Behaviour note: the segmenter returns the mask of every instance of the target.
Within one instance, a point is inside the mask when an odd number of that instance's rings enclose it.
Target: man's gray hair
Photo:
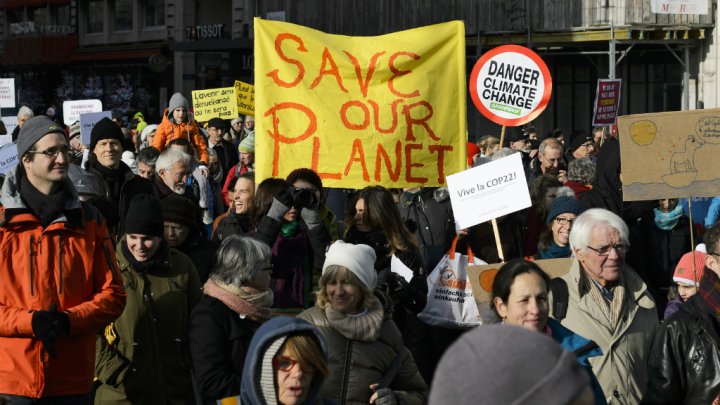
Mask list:
[[[519,151],[507,147],[503,147],[492,155],[491,154],[490,161],[494,161],[511,155],[515,153],[519,153]]]
[[[571,160],[568,166],[568,180],[584,184],[591,184],[594,182],[596,175],[596,165],[589,156]]]
[[[266,244],[250,237],[237,235],[232,235],[224,239],[216,253],[215,266],[211,274],[211,277],[221,282],[239,287],[248,283],[262,270],[264,265],[269,264],[272,257],[272,253],[270,247]]]
[[[161,170],[170,170],[176,163],[181,162],[184,164],[189,166],[191,159],[190,155],[186,153],[173,149],[167,149],[161,153],[157,160],[155,167],[156,172],[159,172]]]
[[[569,240],[570,244],[573,249],[585,249],[589,243],[590,236],[594,229],[598,227],[602,227],[606,226],[617,230],[619,234],[619,243],[627,243],[629,236],[628,228],[624,221],[619,216],[612,212],[601,208],[594,208],[586,211],[576,218],[574,222],[570,233]]]
[[[564,149],[561,143],[556,138],[547,138],[540,143],[539,148],[539,154],[545,157],[545,152],[548,148],[552,149],[556,149],[560,150],[561,156],[564,152]]]
[[[27,117],[31,118],[34,117],[34,113],[32,109],[26,106],[21,106],[18,112],[17,116],[20,117]]]

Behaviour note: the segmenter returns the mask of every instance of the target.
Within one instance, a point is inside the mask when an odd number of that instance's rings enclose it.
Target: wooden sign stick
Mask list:
[[[695,254],[694,231],[694,226],[692,218],[692,205],[691,198],[693,197],[688,197],[688,213],[689,217],[690,237],[692,257],[693,269],[693,279],[698,286],[697,271],[695,261]]]
[[[504,255],[502,248],[501,243],[497,221],[496,219],[492,219],[491,221],[497,249],[500,262],[505,262]]]

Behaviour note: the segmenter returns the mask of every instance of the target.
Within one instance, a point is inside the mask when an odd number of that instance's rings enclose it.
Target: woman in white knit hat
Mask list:
[[[374,268],[376,258],[374,250],[369,246],[360,244],[356,245],[337,241],[328,250],[323,268],[316,305],[298,315],[318,328],[328,344],[330,376],[325,382],[321,391],[322,397],[348,404],[421,404],[427,401],[428,388],[418,369],[412,356],[405,347],[399,330],[372,292],[377,284],[377,273]]]

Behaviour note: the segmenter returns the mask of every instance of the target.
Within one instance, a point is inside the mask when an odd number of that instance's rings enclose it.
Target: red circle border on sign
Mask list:
[[[476,63],[471,73],[469,90],[473,102],[482,115],[494,122],[500,125],[507,126],[520,126],[533,120],[543,112],[550,100],[552,89],[552,79],[548,67],[539,55],[528,48],[516,45],[502,45],[484,53]],[[535,62],[543,75],[544,91],[540,102],[536,108],[527,115],[519,118],[513,119],[504,118],[496,115],[487,109],[482,103],[477,93],[477,88],[476,83],[481,69],[488,60],[501,53],[509,53],[507,52],[519,53],[529,58]]]

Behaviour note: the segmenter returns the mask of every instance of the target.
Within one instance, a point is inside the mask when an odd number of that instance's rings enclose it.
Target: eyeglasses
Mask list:
[[[294,368],[295,365],[300,363],[299,362],[289,357],[283,356],[277,356],[272,359],[272,364],[275,369],[287,372]],[[306,373],[314,373],[314,369],[312,366],[300,364],[301,370]]]
[[[572,224],[574,222],[575,218],[570,219],[570,218],[557,217],[556,219],[555,217],[555,222],[556,222],[560,225]]]
[[[594,148],[594,143],[587,142],[589,143],[587,143],[580,145],[589,149],[592,148]]]
[[[26,153],[33,154],[42,154],[50,158],[56,158],[60,152],[65,156],[67,156],[71,149],[68,145],[63,145],[61,146],[51,147],[45,150],[41,151],[29,151]]]
[[[626,253],[629,248],[629,244],[615,244],[611,245],[608,245],[596,248],[589,246],[585,246],[588,248],[596,252],[600,256],[605,256],[609,255],[611,249],[615,249],[618,254]]]

